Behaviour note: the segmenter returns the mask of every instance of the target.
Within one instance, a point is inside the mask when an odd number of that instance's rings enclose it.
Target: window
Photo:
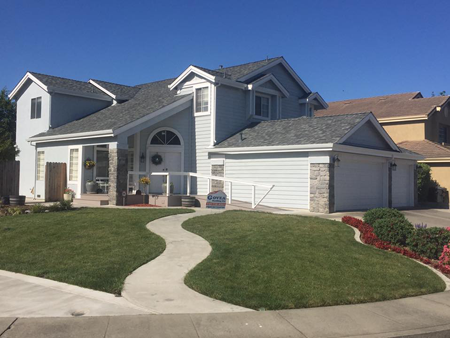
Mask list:
[[[69,181],[78,181],[78,176],[79,156],[79,149],[70,149],[69,169]]]
[[[163,130],[155,134],[151,140],[150,144],[153,145],[181,145],[181,142],[179,138],[176,134],[171,131],[167,130]]]
[[[197,113],[208,112],[209,110],[209,90],[208,86],[203,88],[197,88],[195,91],[195,112]]]
[[[270,110],[270,98],[265,96],[256,95],[255,98],[255,115],[261,117],[265,118],[269,118]]]
[[[43,151],[38,151],[37,154],[37,180],[44,180],[45,164],[45,152]]]
[[[448,127],[446,126],[440,126],[439,129],[439,143],[448,143]]]
[[[40,97],[35,98],[31,99],[31,119],[37,119],[41,118],[41,114],[42,98]]]

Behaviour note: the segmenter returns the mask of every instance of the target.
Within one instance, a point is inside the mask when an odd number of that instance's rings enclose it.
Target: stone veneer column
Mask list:
[[[330,163],[310,163],[310,212],[326,213],[330,213],[334,212],[335,194],[334,164]]]
[[[224,165],[222,164],[220,165],[211,165],[211,175],[213,176],[224,177]],[[211,191],[224,190],[224,183],[223,181],[213,180],[211,182]]]
[[[109,202],[110,205],[123,205],[122,191],[127,191],[128,161],[128,149],[109,148],[109,193],[108,191]]]

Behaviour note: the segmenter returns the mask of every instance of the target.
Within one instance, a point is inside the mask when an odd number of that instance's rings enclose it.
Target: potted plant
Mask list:
[[[148,196],[148,187],[151,182],[149,178],[150,177],[143,177],[140,179],[140,183],[144,185],[145,187],[145,192]],[[143,193],[143,204],[145,204],[145,196]]]
[[[85,169],[89,169],[87,170],[94,168],[95,166],[95,162],[89,159],[87,159],[84,163],[84,165]]]
[[[64,194],[64,201],[71,201],[71,202],[73,201],[73,197],[75,194],[75,193],[72,189],[67,187],[66,189],[65,187]]]
[[[95,181],[91,180],[87,180],[85,185],[86,187],[86,193],[89,194],[96,194],[97,192],[97,183]]]
[[[167,192],[167,183],[165,182],[166,183],[162,183],[162,186],[163,194],[166,194]],[[173,182],[170,182],[170,194],[173,194],[174,190],[174,186]]]

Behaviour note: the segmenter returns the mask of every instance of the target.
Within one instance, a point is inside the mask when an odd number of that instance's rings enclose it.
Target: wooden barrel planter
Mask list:
[[[1,199],[1,203],[4,205],[9,205],[10,203],[10,197],[8,196],[3,196]]]
[[[189,196],[183,196],[182,195],[181,200],[182,207],[194,207],[195,205],[195,197]]]
[[[21,195],[19,196],[11,196],[9,197],[10,201],[10,205],[15,206],[21,206],[25,205],[25,196]]]

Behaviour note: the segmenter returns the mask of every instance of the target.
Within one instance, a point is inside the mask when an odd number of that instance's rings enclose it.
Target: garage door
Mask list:
[[[364,210],[383,206],[383,193],[386,183],[383,163],[364,161],[353,161],[342,159],[339,166],[335,168],[335,207],[336,211],[360,210]]]
[[[401,164],[397,164],[397,170],[392,172],[392,204],[394,208],[409,207],[414,205],[413,197],[413,177],[412,166]]]

